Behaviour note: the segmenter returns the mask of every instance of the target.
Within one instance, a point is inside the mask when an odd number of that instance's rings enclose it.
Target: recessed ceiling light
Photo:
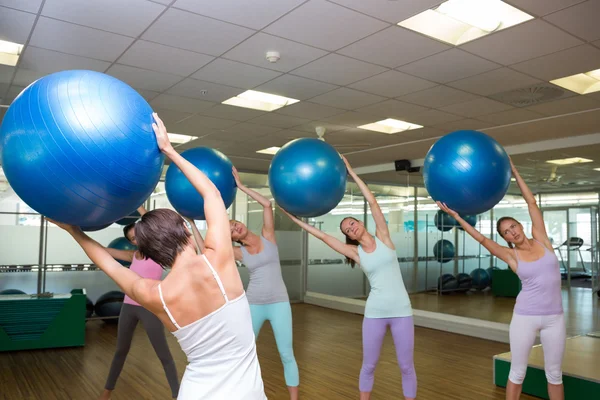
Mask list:
[[[514,182],[516,181],[516,178],[513,177],[512,179],[511,177],[511,181]]]
[[[193,140],[197,139],[197,137],[180,134],[172,133],[168,133],[168,136],[171,142],[171,143],[178,144],[182,144],[187,143]]]
[[[20,55],[24,46],[23,45],[11,42],[0,40],[0,64],[12,66],[16,65]]]
[[[594,160],[578,157],[573,157],[571,158],[560,159],[554,160],[548,160],[547,162],[552,164],[559,165],[565,165],[581,163],[586,163],[591,162]]]
[[[399,120],[388,118],[390,119],[383,120],[376,122],[359,126],[357,128],[368,130],[389,134],[393,134],[399,132],[416,129],[422,128],[423,126]]]
[[[423,12],[398,23],[398,25],[448,43],[457,46],[489,34],[521,23],[533,19],[534,17],[500,0],[448,0],[436,7]]]
[[[280,147],[270,147],[268,148],[256,151],[256,153],[258,153],[272,155],[276,154],[280,149]]]
[[[249,90],[236,96],[224,101],[222,104],[265,111],[269,112],[299,102],[299,100],[276,95],[252,90]]]
[[[600,171],[600,168],[594,168],[595,171]]]
[[[600,91],[600,69],[589,71],[589,72],[577,74],[565,77],[550,81],[551,83],[582,95],[594,92]]]

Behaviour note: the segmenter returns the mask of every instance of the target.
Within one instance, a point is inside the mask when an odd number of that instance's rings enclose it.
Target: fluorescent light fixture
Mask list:
[[[533,19],[534,17],[500,0],[448,0],[436,7],[423,12],[398,23],[398,25],[453,45],[457,46],[492,33],[521,23]]]
[[[561,159],[553,160],[548,160],[547,162],[552,164],[559,165],[566,165],[584,163],[592,162],[594,160],[578,157],[574,157],[570,158]]]
[[[276,154],[279,151],[280,147],[270,147],[268,148],[256,151],[256,153],[258,153],[272,155]]]
[[[249,90],[225,101],[221,104],[225,104],[240,107],[270,112],[289,105],[299,102],[300,100],[285,97],[262,92],[251,90]]]
[[[12,66],[16,65],[20,55],[24,46],[16,43],[5,41],[0,40],[0,64]]]
[[[180,134],[172,133],[168,133],[168,136],[171,142],[171,143],[178,144],[182,144],[187,143],[193,140],[197,139],[197,137]]]
[[[589,72],[577,74],[565,77],[550,81],[553,84],[582,95],[594,92],[600,91],[600,69],[589,71]]]
[[[389,118],[387,119],[372,123],[358,126],[358,128],[368,130],[389,134],[393,134],[399,132],[416,129],[422,128],[423,126],[399,120]]]
[[[594,168],[595,171],[600,171],[600,168]]]
[[[512,183],[513,182],[516,182],[516,179],[515,178],[511,178]]]

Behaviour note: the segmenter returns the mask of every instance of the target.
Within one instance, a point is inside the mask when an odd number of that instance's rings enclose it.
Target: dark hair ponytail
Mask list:
[[[350,217],[345,217],[340,223],[340,229],[344,235],[346,240],[345,241],[346,244],[349,245],[359,246],[360,243],[357,240],[349,238],[346,234],[342,229],[342,223],[347,219],[351,219],[357,222],[359,222],[356,218]],[[354,268],[356,264],[355,260],[352,259],[348,257],[347,256],[345,262],[351,266],[353,268]]]
[[[511,217],[502,217],[497,220],[496,228],[499,235],[504,239],[504,237],[500,229],[502,222],[507,221],[513,221],[517,223],[519,223],[517,220]],[[508,247],[512,249],[513,248],[513,244],[512,243],[507,241]]]

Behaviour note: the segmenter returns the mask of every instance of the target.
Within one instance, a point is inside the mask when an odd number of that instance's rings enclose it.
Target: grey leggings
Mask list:
[[[164,332],[164,327],[161,321],[154,314],[140,306],[128,304],[123,304],[120,314],[119,319],[117,342],[117,346],[105,387],[108,390],[114,390],[115,385],[124,365],[127,356],[130,349],[135,329],[139,321],[141,321],[147,333],[149,339],[155,351],[163,366],[169,384],[171,389],[173,398],[177,397],[179,389],[179,385],[175,363],[169,349]]]

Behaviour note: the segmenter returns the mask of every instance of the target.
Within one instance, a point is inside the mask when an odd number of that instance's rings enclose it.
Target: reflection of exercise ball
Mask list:
[[[443,274],[442,276],[438,278],[438,290],[443,291],[447,291],[456,290],[458,287],[458,282],[455,277],[451,274]]]
[[[11,295],[26,294],[26,293],[20,290],[16,289],[7,289],[0,291],[0,295]]]
[[[484,289],[490,285],[490,276],[487,271],[481,268],[477,268],[470,273],[472,280],[473,287],[477,289]]]
[[[432,199],[446,203],[448,207],[462,214],[478,214],[491,209],[503,198],[510,184],[511,173],[510,160],[503,147],[494,139],[483,133],[470,130],[463,130],[446,135],[439,139],[430,149],[425,158],[423,170],[423,177],[425,185]]]
[[[117,291],[110,291],[99,297],[94,307],[96,315],[100,317],[118,317],[120,313],[124,298],[124,293]],[[113,322],[118,320],[116,319],[112,320],[107,320],[107,322]]]
[[[92,301],[86,295],[86,318],[90,318],[93,314],[94,310],[94,305]]]
[[[117,224],[124,226],[128,225],[135,222],[141,217],[140,213],[136,210],[128,216],[116,221]]]
[[[76,226],[99,226],[115,221],[130,213],[142,204],[154,190],[162,172],[164,157],[159,150],[152,127],[152,109],[143,97],[128,85],[111,76],[96,71],[68,70],[44,76],[30,85],[17,96],[5,114],[0,130],[0,143],[2,166],[9,183],[19,197],[30,207],[49,218]]]
[[[317,217],[327,213],[337,206],[342,199],[346,190],[347,174],[346,167],[340,155],[334,147],[323,141],[312,138],[301,138],[292,141],[283,146],[273,157],[268,174],[271,191],[278,205],[288,212],[299,217]]]
[[[137,251],[137,246],[133,245],[127,238],[123,237],[119,237],[111,241],[107,247],[119,250],[133,251]],[[124,266],[130,266],[130,262],[123,261],[121,260],[116,260]]]
[[[181,156],[191,163],[208,177],[217,188],[220,193],[226,208],[232,204],[235,198],[237,189],[232,172],[233,164],[224,154],[217,150],[206,147],[196,147],[182,152]],[[204,202],[202,197],[176,165],[173,162],[168,168],[165,179],[165,188],[168,200],[181,215],[198,220],[205,220],[204,209]]]
[[[456,279],[458,283],[458,286],[459,290],[467,291],[471,289],[472,285],[472,279],[470,275],[465,273],[460,273],[456,275]]]
[[[455,251],[454,246],[450,241],[443,239],[435,243],[433,250],[433,254],[437,261],[445,263],[453,259],[455,255]]]
[[[455,219],[451,216],[442,210],[438,210],[434,217],[434,223],[437,228],[442,231],[448,231],[455,227],[457,223]]]

